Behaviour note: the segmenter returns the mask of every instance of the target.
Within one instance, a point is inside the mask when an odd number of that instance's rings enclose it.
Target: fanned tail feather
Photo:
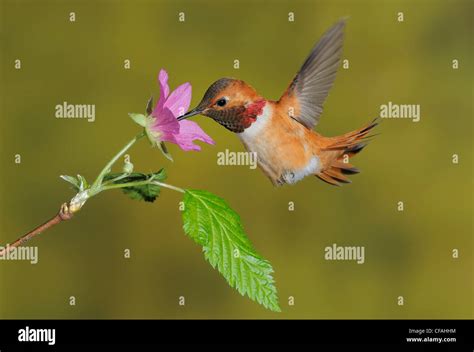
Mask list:
[[[332,185],[339,186],[343,183],[351,183],[350,179],[346,176],[360,173],[359,169],[358,169],[348,162],[350,158],[354,156],[362,150],[367,145],[370,138],[375,135],[368,135],[372,129],[378,125],[378,119],[374,119],[371,123],[355,131],[350,132],[340,136],[334,137],[329,139],[329,143],[322,149],[322,152],[326,153],[325,164],[323,162],[323,167],[320,172],[316,175],[322,180]]]

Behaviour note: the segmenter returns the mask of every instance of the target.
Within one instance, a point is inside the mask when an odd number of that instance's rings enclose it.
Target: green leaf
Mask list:
[[[271,264],[257,253],[244,231],[239,215],[229,207],[223,199],[207,191],[193,190],[186,190],[184,197],[183,225],[185,233],[203,247],[204,256],[210,263],[215,268],[222,274],[230,285],[238,290],[240,294],[249,296],[252,300],[256,301],[272,311],[281,311],[278,302],[277,292],[272,274],[273,270]]]
[[[142,114],[133,113],[129,113],[129,115],[133,120],[134,122],[143,127],[147,126],[146,125],[146,116]]]
[[[110,181],[116,179],[118,179],[110,183],[118,185],[134,182],[148,181],[154,180],[158,181],[162,181],[166,179],[166,174],[164,169],[162,169],[157,172],[148,174],[138,173],[132,173],[128,174],[122,173],[111,173],[107,174],[104,178],[104,182]],[[153,184],[146,184],[144,185],[133,185],[135,186],[121,188],[124,194],[128,196],[132,199],[138,200],[142,200],[148,202],[153,202],[159,195],[161,187],[157,185]]]
[[[71,184],[76,191],[79,191],[80,186],[80,182],[79,180],[72,176],[64,175],[60,175],[60,178],[67,182]]]
[[[60,175],[60,178],[73,185],[73,188],[77,191],[82,191],[90,186],[88,184],[84,177],[78,174],[77,177],[70,176],[66,175]]]
[[[83,176],[78,174],[77,177],[77,178],[79,181],[79,190],[81,191],[85,189],[89,188],[89,185],[87,181]]]

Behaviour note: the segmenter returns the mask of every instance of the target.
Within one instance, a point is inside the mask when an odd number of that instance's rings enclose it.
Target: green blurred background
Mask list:
[[[471,1],[11,1],[1,0],[1,118],[0,243],[4,245],[55,214],[60,204],[74,194],[58,175],[81,173],[91,180],[108,159],[139,130],[126,113],[143,111],[149,94],[158,95],[157,76],[160,67],[169,70],[171,89],[188,80],[193,84],[193,105],[198,102],[208,85],[224,75],[246,80],[271,100],[279,97],[320,35],[342,16],[349,16],[343,56],[350,60],[350,70],[340,69],[317,131],[332,136],[360,127],[378,114],[381,103],[421,104],[421,122],[404,119],[383,120],[376,140],[353,161],[363,172],[352,178],[354,184],[337,188],[310,177],[294,186],[274,188],[261,172],[244,166],[217,166],[217,151],[244,150],[237,137],[205,117],[195,119],[216,142],[215,147],[204,145],[202,152],[182,152],[172,144],[173,164],[143,141],[130,151],[136,170],[150,171],[166,167],[170,184],[212,191],[226,199],[241,216],[249,236],[260,253],[273,263],[283,313],[272,313],[229,288],[223,278],[204,261],[200,247],[183,234],[179,208],[180,194],[165,190],[154,204],[132,201],[113,190],[91,200],[72,221],[57,226],[28,244],[39,246],[39,264],[0,261],[0,318],[473,318],[473,228],[472,123],[473,115],[472,24],[473,6]],[[366,263],[324,261],[324,248],[333,244],[365,246]],[[96,120],[93,124],[81,119],[55,119],[55,105],[66,101],[72,104],[96,104]],[[405,212],[397,212],[397,201],[405,202]],[[405,296],[405,306],[397,306],[397,296]],[[131,59],[131,70],[123,69],[124,59]],[[452,59],[459,59],[459,70],[451,69]],[[123,259],[124,248],[131,249],[131,259]],[[459,249],[460,259],[452,259],[452,248]],[[186,306],[178,306],[178,296],[186,297]],[[14,154],[21,154],[22,164],[14,164]],[[405,22],[396,22],[399,11],[404,12]],[[69,12],[76,12],[76,23],[69,22]],[[185,12],[185,23],[178,22],[178,12]],[[240,59],[240,70],[233,69],[233,59]],[[22,61],[21,71],[14,68],[15,58]],[[295,22],[288,22],[288,12],[295,12]],[[452,154],[459,154],[459,164],[452,164]],[[76,306],[69,306],[69,296],[76,296]],[[287,211],[289,201],[295,203],[295,212]],[[288,296],[295,298],[295,306],[288,306]]]

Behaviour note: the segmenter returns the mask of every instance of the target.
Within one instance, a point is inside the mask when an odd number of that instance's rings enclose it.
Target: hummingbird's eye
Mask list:
[[[221,107],[225,106],[227,101],[225,100],[227,99],[222,98],[220,99],[216,102],[216,106],[217,105]]]

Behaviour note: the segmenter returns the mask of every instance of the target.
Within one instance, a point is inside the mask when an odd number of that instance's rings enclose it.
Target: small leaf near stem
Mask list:
[[[122,189],[123,193],[124,193],[131,198],[137,200],[143,200],[149,202],[153,202],[158,196],[162,187],[171,189],[180,192],[185,192],[181,188],[160,182],[166,179],[166,174],[164,168],[159,171],[154,173],[148,174],[139,173],[123,174],[117,178],[117,174],[108,174],[104,177],[103,190],[116,189]]]
[[[78,191],[80,188],[80,184],[79,180],[72,176],[64,175],[60,175],[60,178],[69,183],[73,186],[76,191]]]
[[[115,175],[113,174],[107,174],[104,178],[105,182],[102,183],[103,187],[104,187],[111,184],[123,179],[127,177],[130,174],[124,173],[122,174],[120,174],[114,178],[110,179],[107,179],[107,176],[110,175]]]

